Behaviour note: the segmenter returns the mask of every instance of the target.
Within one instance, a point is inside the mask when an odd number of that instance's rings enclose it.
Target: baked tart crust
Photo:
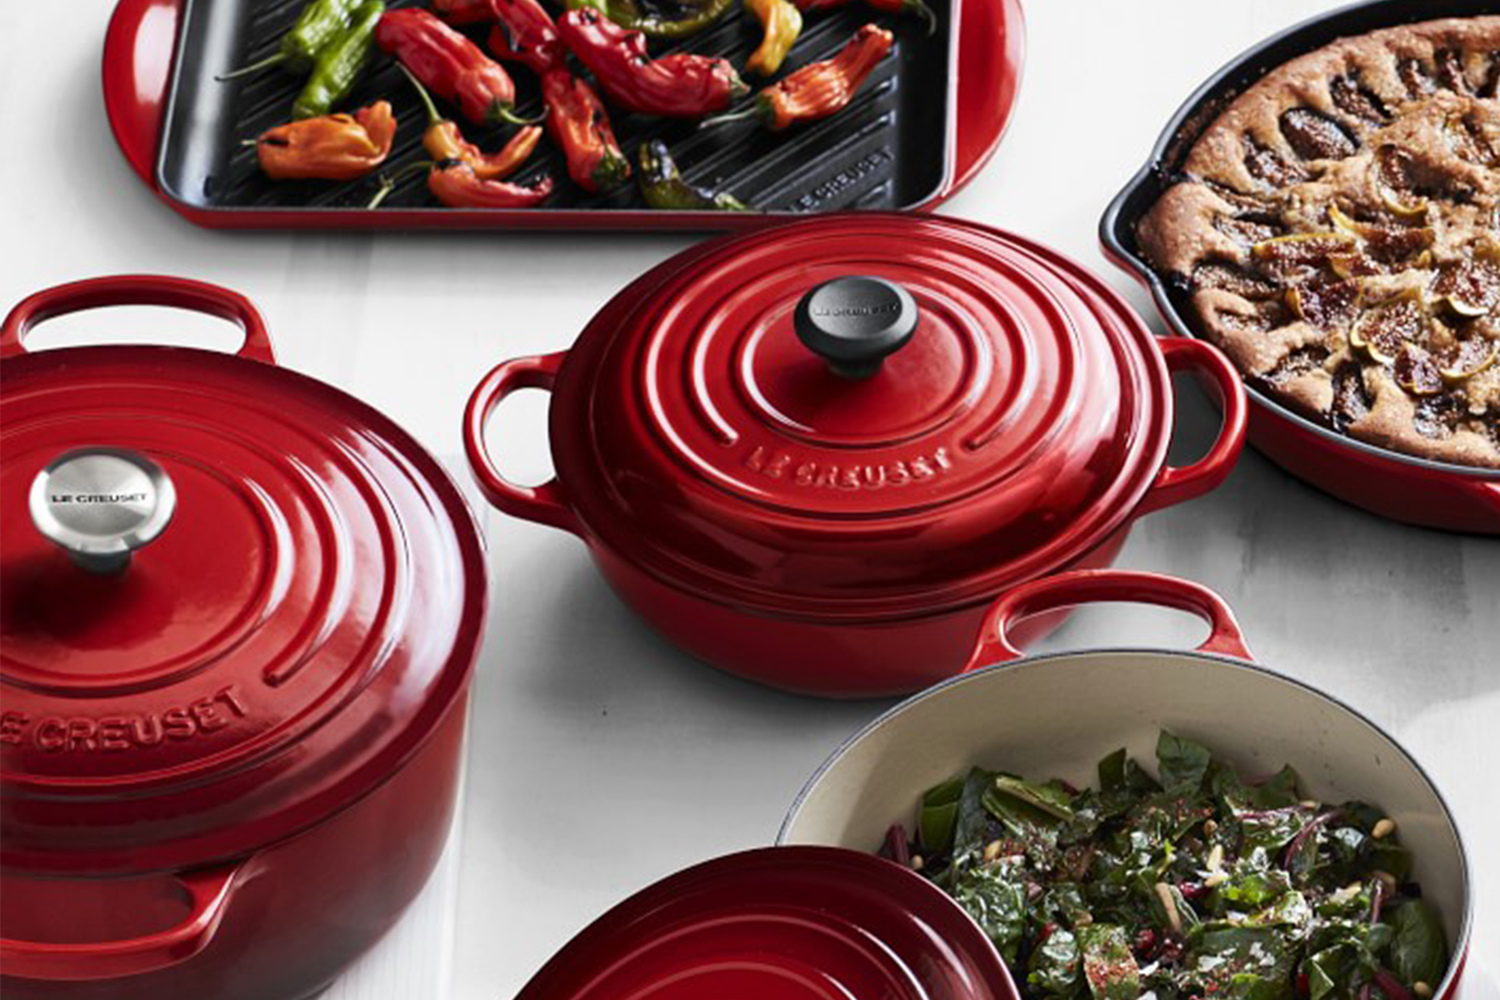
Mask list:
[[[1186,154],[1179,179],[1141,221],[1136,232],[1141,250],[1186,303],[1186,317],[1202,335],[1225,350],[1251,384],[1303,415],[1365,442],[1418,457],[1475,467],[1500,468],[1500,59],[1500,15],[1430,21],[1344,39],[1278,67],[1244,92],[1215,119]]]

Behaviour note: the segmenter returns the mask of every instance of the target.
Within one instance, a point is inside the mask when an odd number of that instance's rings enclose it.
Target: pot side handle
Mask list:
[[[23,340],[34,326],[49,319],[72,313],[96,308],[127,305],[161,306],[196,311],[235,322],[244,332],[244,341],[237,353],[239,357],[271,364],[275,364],[275,356],[263,318],[253,304],[240,294],[216,285],[177,277],[146,275],[122,275],[81,280],[34,293],[15,306],[0,327],[0,359],[27,353]]]
[[[1158,340],[1169,372],[1194,371],[1205,377],[1217,395],[1223,416],[1222,426],[1218,437],[1203,458],[1187,467],[1165,466],[1142,502],[1139,514],[1144,514],[1179,504],[1207,493],[1220,486],[1232,471],[1244,446],[1248,414],[1248,397],[1239,373],[1224,354],[1205,342],[1194,339],[1173,337]]]
[[[468,462],[482,493],[493,506],[509,515],[582,535],[581,523],[565,499],[560,485],[555,478],[541,485],[530,487],[512,483],[501,474],[485,443],[485,428],[492,413],[506,397],[521,389],[540,389],[550,392],[567,355],[565,351],[548,355],[515,359],[501,364],[491,371],[475,389],[467,405],[464,421],[464,442]]]
[[[157,189],[154,170],[165,103],[175,51],[182,0],[118,0],[105,36],[102,64],[102,90],[107,117],[116,140],[129,165],[153,191]]]
[[[0,938],[0,969],[6,977],[57,982],[97,981],[137,975],[163,969],[188,960],[206,948],[219,927],[243,866],[243,862],[178,875],[177,881],[188,897],[190,913],[173,928],[132,939],[98,942],[45,943]]]
[[[1020,659],[1025,655],[1010,639],[1011,628],[1019,621],[1042,613],[1091,603],[1108,602],[1144,603],[1195,613],[1209,623],[1212,633],[1197,651],[1226,655],[1248,661],[1254,660],[1232,610],[1223,599],[1203,585],[1160,574],[1120,570],[1078,570],[1032,581],[1010,590],[995,603],[985,617],[976,646],[963,673],[999,663]]]

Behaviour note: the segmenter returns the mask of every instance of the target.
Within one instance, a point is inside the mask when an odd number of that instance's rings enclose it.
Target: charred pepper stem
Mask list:
[[[458,104],[465,118],[477,124],[490,125],[506,122],[522,125],[537,124],[514,113],[515,87],[508,73],[471,41],[426,10],[406,8],[387,13],[380,21],[375,37],[382,51],[392,54],[433,92],[444,99]]]
[[[312,70],[320,53],[348,29],[357,0],[312,0],[302,10],[296,21],[281,39],[276,53],[267,58],[217,77],[218,81],[229,81],[278,65],[293,74],[303,74]]]
[[[302,119],[325,115],[349,96],[365,71],[373,54],[375,30],[386,9],[381,0],[366,0],[354,12],[349,28],[320,52],[310,78],[294,104],[292,117]]]
[[[689,184],[682,176],[666,145],[658,139],[642,144],[639,151],[640,165],[639,181],[643,197],[650,208],[665,210],[688,210],[749,211],[748,207],[730,194],[718,193]]]
[[[692,11],[679,18],[670,18],[646,12],[636,0],[568,0],[568,9],[592,9],[602,14],[618,25],[628,30],[639,31],[650,37],[673,39],[688,37],[705,29],[723,17],[733,6],[735,0],[688,0],[682,5]]]
[[[871,7],[886,13],[915,16],[921,19],[929,35],[935,33],[937,26],[936,14],[924,0],[865,0]],[[848,5],[854,0],[795,0],[798,7],[805,13],[832,9]]]
[[[791,0],[745,0],[745,8],[760,21],[764,29],[763,41],[746,62],[745,71],[769,77],[778,72],[786,56],[800,34],[802,27],[802,13]]]
[[[261,169],[273,180],[308,179],[347,181],[364,177],[379,167],[389,155],[397,126],[390,103],[381,101],[351,114],[338,114],[295,121],[267,131],[254,141]]]
[[[557,23],[563,42],[593,74],[608,97],[626,110],[668,117],[694,118],[722,110],[747,89],[726,59],[679,53],[652,60],[647,51],[645,34],[620,27],[592,8],[565,11]]]
[[[532,187],[496,180],[484,180],[478,177],[469,165],[459,160],[437,163],[429,174],[428,185],[431,192],[444,206],[458,208],[525,208],[540,205],[552,192],[552,178],[545,177]]]
[[[415,88],[427,112],[428,125],[423,138],[423,146],[433,160],[439,163],[455,160],[467,163],[477,176],[484,180],[500,179],[514,172],[532,153],[540,140],[542,129],[537,126],[522,127],[498,153],[486,155],[476,146],[465,139],[457,123],[441,115],[427,90],[405,66],[398,64],[399,68]]]
[[[805,66],[758,94],[751,106],[740,111],[706,120],[701,125],[708,126],[739,120],[756,119],[775,132],[797,123],[825,118],[844,108],[877,65],[889,52],[894,40],[892,33],[869,23],[858,31],[834,58]]]

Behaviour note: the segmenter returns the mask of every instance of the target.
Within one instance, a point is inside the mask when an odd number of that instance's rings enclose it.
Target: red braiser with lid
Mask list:
[[[1124,302],[1079,266],[1027,240],[970,223],[901,215],[859,214],[808,221],[707,244],[659,266],[608,303],[567,354],[504,363],[489,376],[471,399],[467,431],[471,461],[488,498],[503,510],[581,534],[624,597],[692,652],[735,672],[797,690],[852,695],[907,691],[960,669],[976,634],[982,605],[1011,586],[1068,567],[1109,562],[1134,517],[1196,496],[1221,482],[1239,452],[1245,396],[1229,364],[1207,344],[1157,341]],[[555,482],[529,489],[505,481],[484,447],[484,421],[503,396],[522,387],[551,387]],[[1165,465],[1174,414],[1169,372],[1182,368],[1207,374],[1229,404],[1225,428],[1205,459],[1184,469]]]
[[[0,443],[0,660],[6,694],[0,724],[3,795],[0,824],[5,891],[44,910],[64,894],[99,940],[50,933],[45,915],[22,916],[11,906],[0,954],[7,995],[58,995],[39,986],[124,976],[113,992],[175,967],[189,985],[195,962],[280,962],[326,978],[376,938],[427,876],[450,816],[467,684],[483,625],[485,568],[479,534],[462,497],[437,462],[392,422],[340,391],[276,366],[263,324],[248,301],[224,290],[179,279],[131,277],[84,282],[41,293],[18,306],[0,333]],[[77,308],[138,303],[179,306],[233,318],[247,331],[239,356],[183,348],[108,345],[28,353],[21,342],[32,323]],[[320,908],[363,903],[370,911],[338,917],[348,926],[298,960],[255,953],[253,926],[268,918],[253,902],[281,878],[307,911],[276,913],[274,919],[315,928],[334,915]],[[178,924],[153,928],[107,917],[114,880],[148,875],[193,900]],[[330,883],[374,874],[348,870],[338,852],[389,864],[393,888],[378,893]],[[397,792],[417,814],[389,829],[357,830],[391,822],[388,789],[409,766],[429,788]],[[251,954],[215,949],[216,940],[242,937]],[[405,826],[408,856],[388,840]],[[261,982],[258,997],[295,996]],[[79,884],[97,895],[80,903]]]

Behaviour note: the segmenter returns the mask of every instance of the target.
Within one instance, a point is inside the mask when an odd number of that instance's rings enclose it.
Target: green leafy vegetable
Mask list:
[[[1393,973],[1406,983],[1424,982],[1435,988],[1444,975],[1449,960],[1445,935],[1435,914],[1418,898],[1403,903],[1392,910],[1390,922],[1394,932],[1390,958]]]

